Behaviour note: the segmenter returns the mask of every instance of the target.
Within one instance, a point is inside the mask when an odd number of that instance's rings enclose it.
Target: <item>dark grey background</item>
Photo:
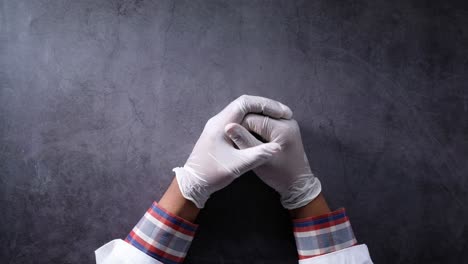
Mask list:
[[[468,6],[453,1],[151,1],[0,0],[0,182],[0,243],[1,263],[93,263],[94,250],[111,239],[125,237],[153,200],[158,200],[173,177],[171,169],[184,164],[207,119],[241,94],[256,94],[280,100],[291,107],[301,127],[306,150],[316,175],[322,180],[326,197],[333,208],[346,206],[359,242],[367,244],[375,263],[460,263],[468,259],[468,180]],[[248,173],[226,189],[214,195],[198,219],[200,229],[189,253],[187,263],[296,263],[296,253],[287,212],[281,209],[277,195],[259,181],[254,174]]]

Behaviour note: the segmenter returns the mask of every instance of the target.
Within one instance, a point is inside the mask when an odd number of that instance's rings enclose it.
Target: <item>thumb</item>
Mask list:
[[[272,159],[275,154],[281,151],[281,146],[277,143],[272,142],[268,143],[262,143],[259,145],[244,149],[238,150],[239,154],[242,158],[241,160],[242,164],[240,164],[244,171],[251,170],[267,162]]]
[[[257,139],[244,127],[235,123],[231,123],[225,126],[225,132],[230,139],[238,146],[240,150],[236,150],[236,153],[238,156],[237,162],[240,162],[234,167],[238,168],[237,174],[240,175],[261,165],[269,161],[275,154],[281,150],[281,146],[277,143],[263,143]]]
[[[263,143],[256,138],[244,127],[236,123],[231,123],[225,126],[225,134],[236,144],[239,149],[244,149],[248,148],[262,144]]]

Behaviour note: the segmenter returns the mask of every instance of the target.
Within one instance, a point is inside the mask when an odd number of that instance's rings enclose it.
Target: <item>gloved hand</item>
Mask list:
[[[274,142],[268,143],[261,143],[251,147],[240,150],[235,148],[230,140],[225,134],[225,126],[231,123],[240,123],[246,114],[251,113],[260,113],[275,118],[292,118],[292,112],[288,107],[274,100],[256,96],[248,96],[244,95],[232,102],[219,113],[215,116],[208,120],[200,137],[197,142],[184,167],[174,168],[181,193],[187,199],[193,201],[198,208],[203,208],[206,201],[212,193],[225,187],[242,174],[268,161],[275,153],[279,152],[281,148],[279,144]]]
[[[282,205],[287,209],[295,209],[305,205],[318,196],[321,191],[321,185],[319,180],[315,177],[311,171],[307,157],[304,151],[298,124],[295,120],[276,120],[265,116],[253,114],[249,114],[243,120],[242,125],[236,124],[231,124],[226,127],[226,133],[237,146],[241,149],[246,149],[264,144],[253,136],[248,130],[253,131],[268,142],[274,142],[280,144],[282,150],[265,164],[254,169],[254,172],[267,184],[280,193]]]

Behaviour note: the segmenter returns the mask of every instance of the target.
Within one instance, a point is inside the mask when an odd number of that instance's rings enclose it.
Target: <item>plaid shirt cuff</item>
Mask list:
[[[181,263],[184,259],[192,241],[198,226],[190,222],[172,214],[167,211],[154,202],[130,233],[126,238],[125,241],[150,256],[164,263],[172,264]]]
[[[305,259],[343,249],[357,244],[357,243],[344,207],[333,212],[315,217],[306,218],[293,220],[293,229],[297,247],[299,259]]]

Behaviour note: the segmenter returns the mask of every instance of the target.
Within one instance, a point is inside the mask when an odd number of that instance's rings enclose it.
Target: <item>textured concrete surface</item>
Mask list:
[[[172,178],[171,169],[185,162],[206,120],[240,94],[255,94],[274,98],[290,105],[301,127],[307,153],[317,176],[322,180],[325,194],[333,208],[346,206],[359,241],[367,244],[376,263],[457,263],[468,258],[468,8],[464,1],[249,1],[49,0],[2,0],[0,9],[0,263],[93,263],[93,250],[111,239],[124,237],[152,202],[160,197]],[[187,263],[296,263],[295,251],[287,213],[281,209],[276,194],[250,173],[215,195],[199,218],[200,230],[189,253]]]

